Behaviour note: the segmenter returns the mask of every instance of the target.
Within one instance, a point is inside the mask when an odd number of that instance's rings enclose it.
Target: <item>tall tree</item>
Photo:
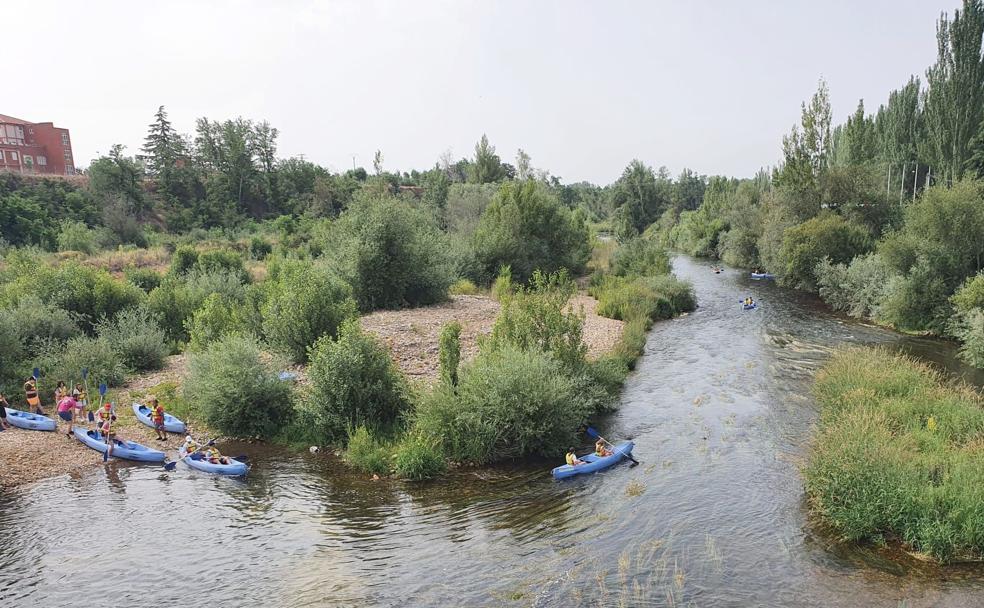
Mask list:
[[[161,105],[155,115],[154,120],[149,126],[144,145],[141,149],[145,154],[148,173],[165,179],[180,157],[184,155],[184,139],[174,130],[163,105]]]
[[[922,138],[923,117],[920,102],[920,92],[921,84],[918,77],[912,76],[905,86],[890,93],[888,103],[879,107],[874,122],[878,152],[882,160],[892,164],[916,161],[918,152],[918,146]]]
[[[484,133],[475,147],[475,158],[469,169],[469,181],[473,183],[487,183],[501,181],[505,176],[505,171],[502,165],[500,158],[495,152],[495,147],[490,144],[486,135]]]
[[[981,55],[982,39],[984,35],[984,6],[980,0],[963,0],[963,11],[956,9],[951,22],[943,12],[937,25],[937,37],[938,55],[936,63],[927,70],[927,88],[924,99],[927,139],[927,161],[936,172],[954,181],[962,176],[971,153],[970,143],[984,117],[984,62]]]
[[[522,181],[529,179],[533,176],[533,170],[531,164],[531,157],[521,148],[517,150],[516,161],[516,178]]]
[[[653,170],[638,159],[630,162],[619,179],[611,188],[611,207],[616,211],[618,222],[618,231],[622,239],[642,232],[662,214],[671,204],[672,197],[671,184],[665,175],[665,168],[661,168],[660,177],[655,174]]]
[[[877,154],[875,129],[873,118],[865,114],[863,98],[859,103],[855,112],[849,117],[844,125],[835,129],[836,134],[834,138],[834,155],[835,164],[842,166],[849,166],[866,164],[874,160]]]
[[[382,175],[383,171],[383,155],[381,150],[377,150],[374,155],[373,162],[373,166],[376,177]]]
[[[828,166],[831,142],[831,110],[827,83],[822,78],[818,84],[818,88],[812,97],[808,107],[804,102],[802,109],[803,145],[810,158],[814,176],[819,178]]]

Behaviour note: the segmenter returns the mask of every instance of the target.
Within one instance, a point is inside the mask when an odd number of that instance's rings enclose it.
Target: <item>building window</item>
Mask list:
[[[62,136],[62,140],[63,146],[69,146],[69,138],[68,133],[63,132],[61,135]]]
[[[47,165],[47,161],[45,156],[39,156],[38,155],[37,160],[39,166],[45,166]]]
[[[18,159],[18,153],[15,151],[11,151],[11,156],[13,161],[17,161]]]

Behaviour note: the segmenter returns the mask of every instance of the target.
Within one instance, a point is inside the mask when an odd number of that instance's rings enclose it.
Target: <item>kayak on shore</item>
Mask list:
[[[218,464],[209,462],[203,457],[195,460],[194,455],[184,458],[186,454],[183,448],[179,450],[179,454],[185,464],[194,469],[204,472],[221,475],[232,476],[245,476],[249,468],[247,464],[229,457],[229,464]]]
[[[759,273],[752,272],[750,275],[752,279],[774,279],[776,275],[769,273]]]
[[[44,431],[56,431],[56,422],[52,418],[32,413],[14,409],[6,408],[7,420],[11,425],[22,429]]]
[[[567,464],[556,467],[552,470],[552,474],[555,479],[561,479],[583,474],[588,474],[606,469],[620,462],[622,459],[630,456],[635,444],[631,441],[626,441],[615,446],[610,456],[598,457],[595,453],[591,453],[579,458],[584,464],[570,465]]]
[[[115,439],[111,457],[144,462],[162,462],[166,459],[164,452],[152,449],[138,443]],[[89,430],[77,425],[73,430],[75,437],[88,447],[101,453],[106,453],[108,448],[103,435],[98,430]]]
[[[169,414],[165,413],[164,418],[165,431],[170,433],[183,434],[186,432],[187,428],[185,423],[179,419]],[[144,424],[152,428],[156,428],[151,417],[151,411],[146,405],[138,403],[133,403],[132,408],[137,419]]]

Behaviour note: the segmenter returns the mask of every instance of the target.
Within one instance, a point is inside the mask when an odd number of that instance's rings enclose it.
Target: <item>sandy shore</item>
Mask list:
[[[439,373],[438,342],[440,331],[446,323],[457,320],[462,325],[461,340],[462,361],[467,361],[475,357],[478,351],[477,338],[490,333],[500,306],[498,302],[487,296],[455,296],[448,302],[436,305],[405,310],[377,311],[361,318],[362,328],[376,335],[388,346],[397,365],[411,379],[429,381],[437,379]],[[597,301],[586,294],[579,294],[572,299],[570,306],[575,310],[582,309],[585,314],[584,339],[588,347],[588,358],[595,358],[611,350],[621,337],[623,322],[599,316],[595,312]]]

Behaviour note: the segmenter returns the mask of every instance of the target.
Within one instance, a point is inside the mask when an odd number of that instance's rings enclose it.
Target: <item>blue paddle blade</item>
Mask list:
[[[39,368],[35,367],[36,368],[33,368],[32,376],[36,381],[40,376],[40,372]]]
[[[174,470],[176,467],[177,462],[176,461],[172,461],[170,462],[165,462],[163,466],[165,470],[170,471]]]
[[[201,460],[205,457],[203,455],[201,452],[197,452],[195,453],[194,453],[187,458],[189,458],[196,461]]]
[[[88,421],[90,422],[94,422],[95,419],[92,411],[88,411]]]
[[[86,381],[88,374],[88,368],[82,368],[81,371],[81,375],[84,381],[85,379]]]
[[[103,462],[107,462],[108,460],[108,450],[105,452],[103,452]]]
[[[596,439],[600,437],[600,433],[592,427],[588,426],[586,430],[586,434],[591,437]]]
[[[107,386],[104,382],[99,385],[99,394],[104,397],[107,391]]]

